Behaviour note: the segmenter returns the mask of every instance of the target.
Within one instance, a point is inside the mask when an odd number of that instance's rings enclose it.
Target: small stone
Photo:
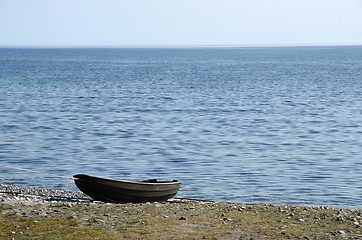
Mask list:
[[[336,232],[342,235],[346,235],[346,234],[343,230],[339,230]]]
[[[184,217],[180,217],[179,220],[188,220]]]

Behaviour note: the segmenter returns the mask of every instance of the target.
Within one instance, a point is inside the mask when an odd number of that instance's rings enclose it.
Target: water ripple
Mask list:
[[[360,72],[362,72],[361,47],[340,47],[320,48],[205,49],[57,49],[47,50],[25,49],[0,49],[0,163],[69,176],[79,173],[129,180],[150,178],[179,179],[183,181],[180,196],[205,198],[231,202],[318,205],[331,205],[343,207],[361,207],[362,201],[361,188],[362,110]],[[15,170],[1,169],[2,182],[38,186],[75,189],[74,184],[65,180],[27,174]]]

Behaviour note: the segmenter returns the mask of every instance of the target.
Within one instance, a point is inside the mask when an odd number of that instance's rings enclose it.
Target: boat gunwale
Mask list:
[[[81,180],[79,181],[85,180],[89,180],[87,179],[83,179],[76,177],[79,176],[85,176],[90,178],[91,179],[99,180],[103,180],[111,182],[120,183],[132,184],[145,185],[173,185],[180,184],[183,182],[177,180],[162,182],[152,182],[136,181],[118,180],[106,178],[92,176],[84,174],[78,174],[73,176],[74,180]]]

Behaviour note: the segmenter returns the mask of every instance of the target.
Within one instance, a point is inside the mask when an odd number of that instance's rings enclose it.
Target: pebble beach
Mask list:
[[[66,191],[51,189],[31,188],[7,185],[0,185],[0,239],[142,239],[362,239],[362,209],[354,209],[334,208],[326,206],[305,206],[258,204],[254,205],[173,199],[163,203],[119,204],[102,203],[94,201],[82,192],[74,191]]]
[[[29,187],[24,187],[11,185],[7,185],[1,184],[0,187],[0,201],[8,201],[15,200],[40,201],[44,201],[42,202],[49,201],[89,201],[92,199],[82,192],[78,191],[68,191],[52,189],[43,188]]]

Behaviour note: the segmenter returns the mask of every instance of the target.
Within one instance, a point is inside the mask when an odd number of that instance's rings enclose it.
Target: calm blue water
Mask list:
[[[0,164],[67,176],[81,173],[118,179],[133,180],[155,178],[166,180],[178,179],[184,181],[178,197],[191,197],[241,203],[257,203],[323,205],[356,208],[362,208],[362,46],[343,47],[216,48],[142,49],[0,49]],[[0,183],[77,190],[72,180],[0,167]]]

